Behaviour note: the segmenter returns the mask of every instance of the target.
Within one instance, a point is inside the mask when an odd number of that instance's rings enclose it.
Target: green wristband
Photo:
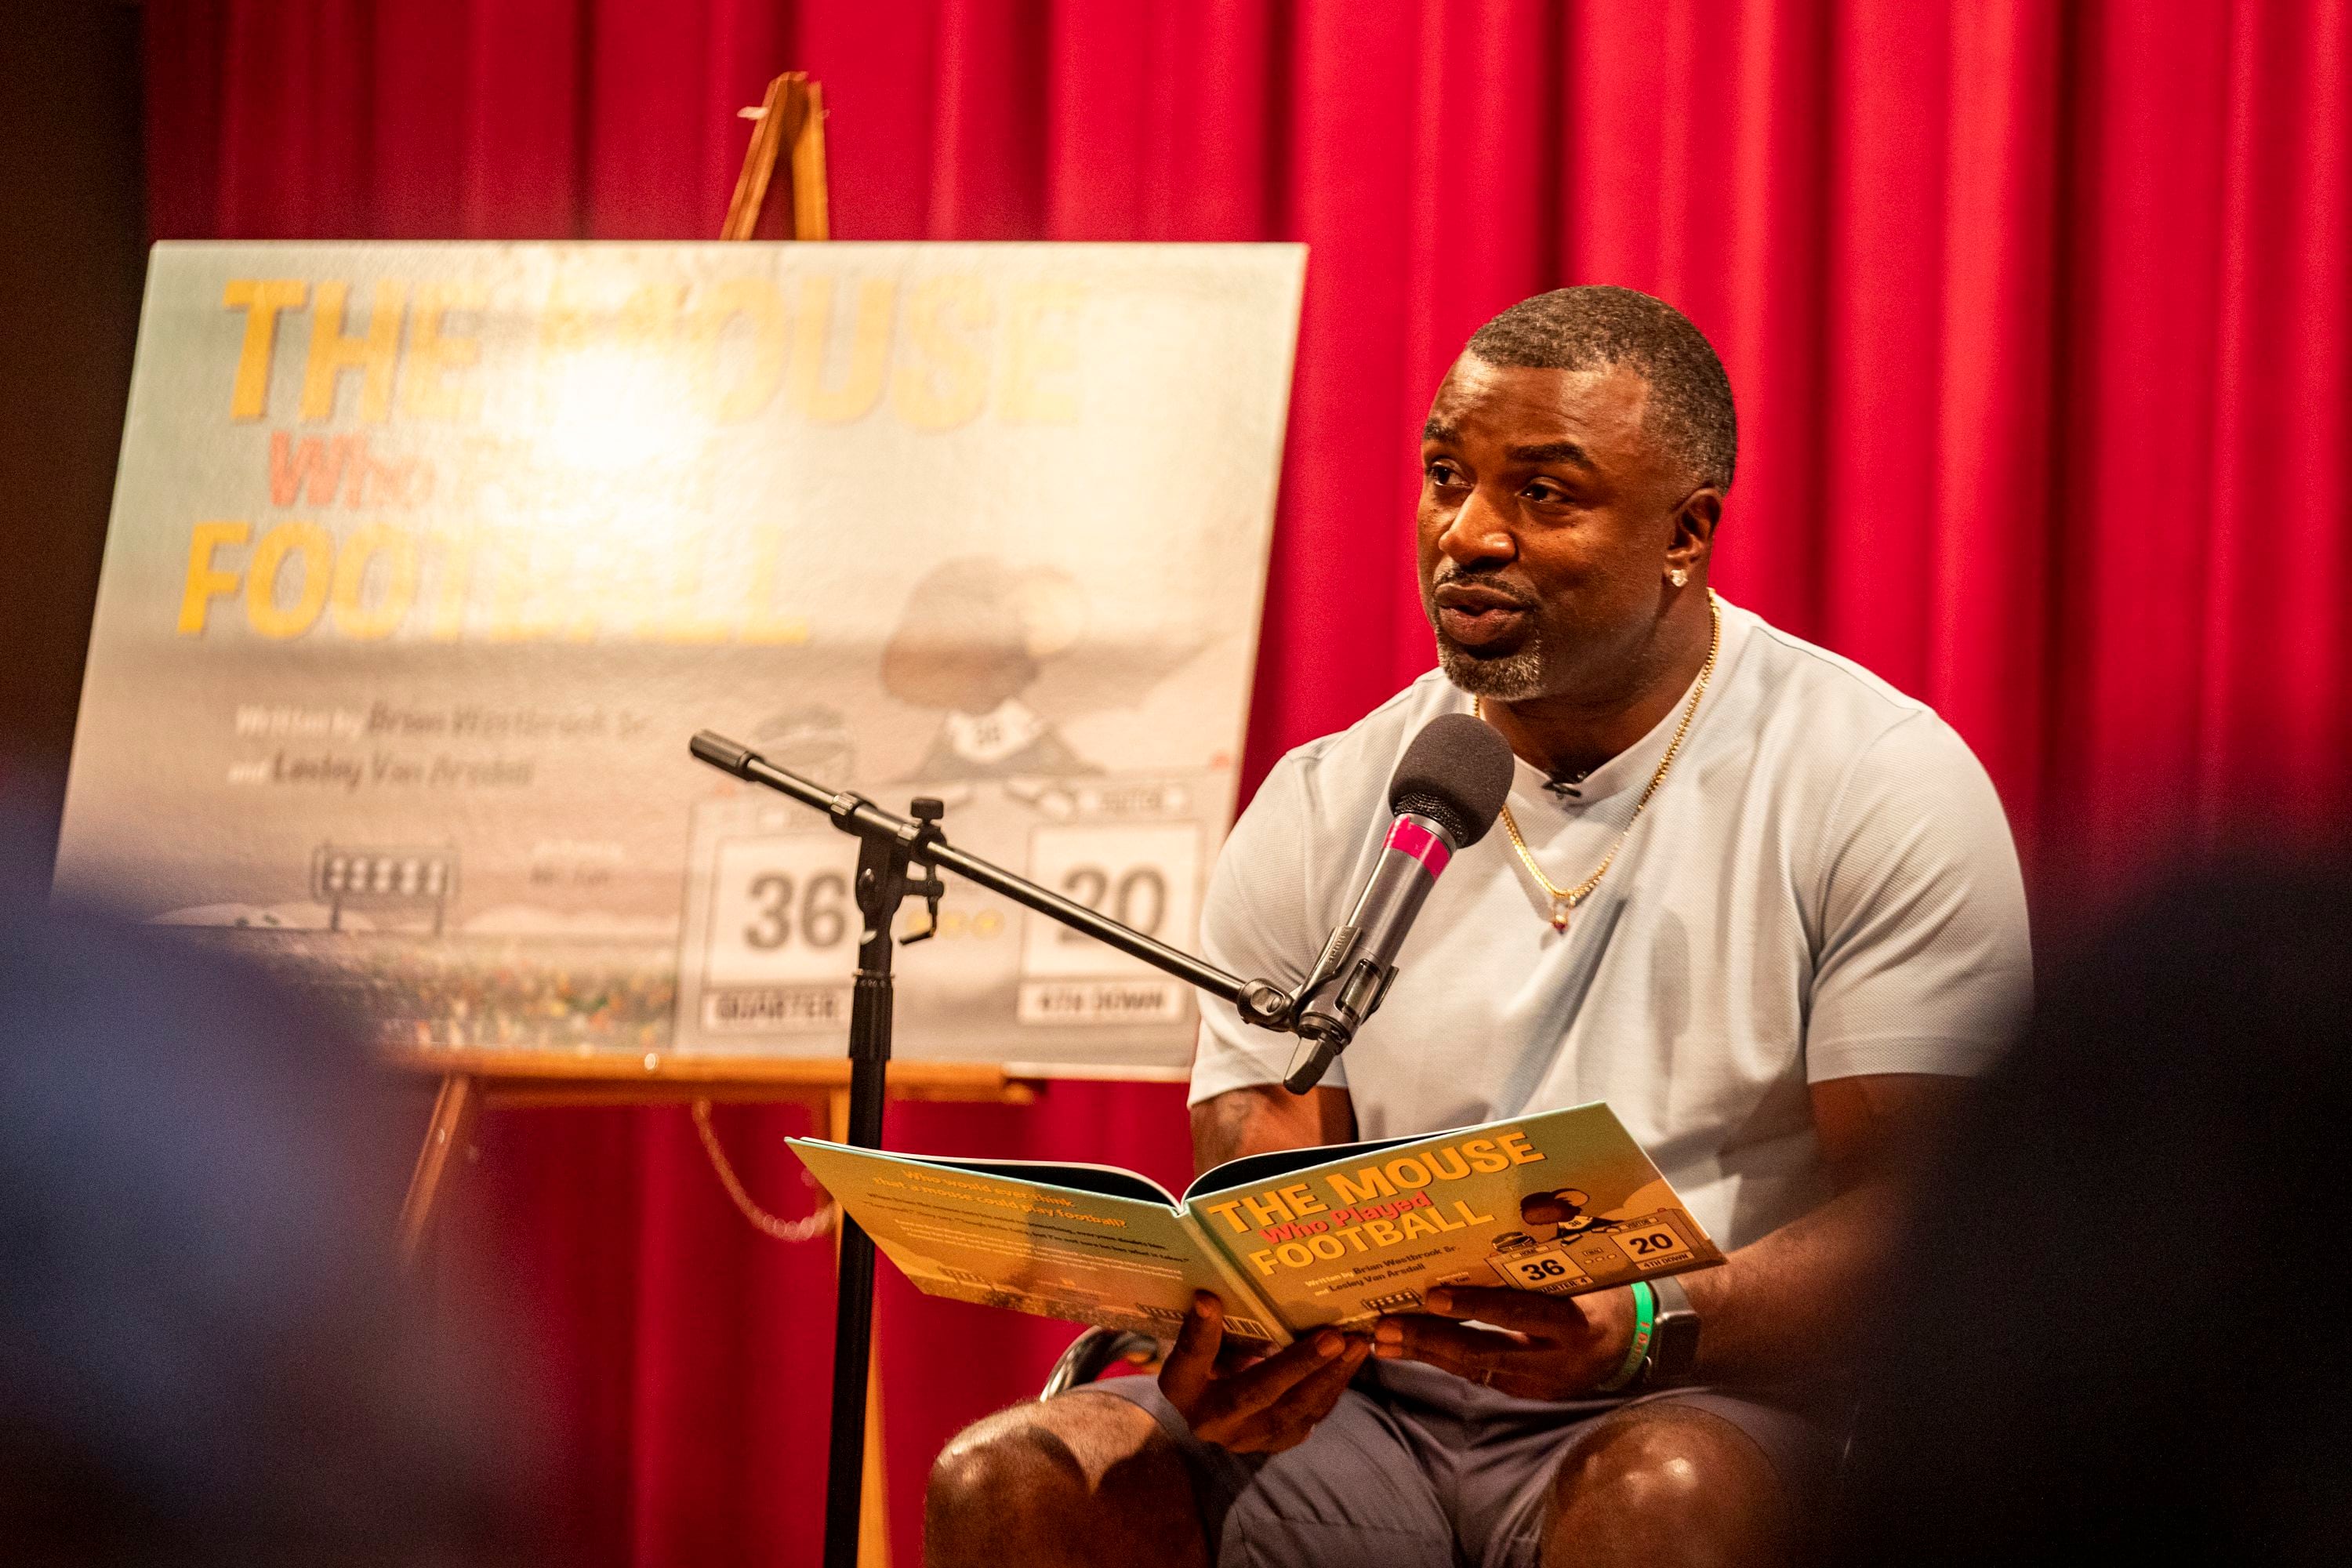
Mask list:
[[[1595,1392],[1602,1394],[1616,1393],[1630,1385],[1639,1373],[1647,1355],[1655,1321],[1655,1295],[1648,1280],[1637,1280],[1631,1286],[1635,1308],[1635,1321],[1633,1336],[1625,1360],[1611,1378],[1596,1386]]]

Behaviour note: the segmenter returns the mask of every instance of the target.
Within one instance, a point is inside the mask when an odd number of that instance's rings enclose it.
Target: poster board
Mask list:
[[[941,797],[950,840],[1190,946],[1211,859],[1232,819],[1305,254],[1287,246],[867,245],[162,245],[153,255],[62,830],[58,887],[250,952],[352,1000],[386,1046],[415,1052],[823,1058],[842,1052],[856,922],[846,879],[856,846],[814,814],[718,776],[686,757],[686,735],[706,726],[742,738],[781,764],[900,809],[912,794]],[[1182,988],[953,879],[939,934],[901,965],[898,1054],[1080,1071],[1166,1071],[1190,1059],[1193,1000]]]

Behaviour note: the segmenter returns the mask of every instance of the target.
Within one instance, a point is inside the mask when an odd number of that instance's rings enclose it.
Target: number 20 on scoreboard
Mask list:
[[[1033,879],[1149,936],[1182,947],[1194,942],[1201,864],[1199,827],[1192,823],[1076,824],[1037,827],[1031,836],[1030,875]],[[1184,1017],[1190,994],[1180,983],[1096,940],[1034,914],[1025,917],[1018,1014],[1023,1023],[1045,1025],[1171,1022]]]

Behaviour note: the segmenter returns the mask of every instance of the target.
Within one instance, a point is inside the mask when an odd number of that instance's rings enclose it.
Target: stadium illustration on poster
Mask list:
[[[848,884],[856,845],[817,816],[698,767],[684,742],[699,727],[737,735],[783,766],[900,811],[916,794],[942,798],[952,842],[1187,946],[1210,864],[1231,819],[1304,261],[1294,246],[221,245],[159,246],[153,259],[58,857],[58,888],[261,956],[356,1005],[389,1046],[832,1056],[841,1048],[858,923]],[[952,879],[936,934],[900,967],[899,1055],[1118,1068],[1173,1067],[1188,1058],[1194,1004],[1183,987]]]

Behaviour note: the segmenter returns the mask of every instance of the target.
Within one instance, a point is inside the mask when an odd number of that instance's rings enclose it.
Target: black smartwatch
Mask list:
[[[1648,1351],[1637,1380],[1640,1386],[1653,1389],[1675,1387],[1695,1379],[1699,1342],[1700,1319],[1677,1278],[1659,1278],[1649,1282],[1655,1300],[1656,1312]]]

